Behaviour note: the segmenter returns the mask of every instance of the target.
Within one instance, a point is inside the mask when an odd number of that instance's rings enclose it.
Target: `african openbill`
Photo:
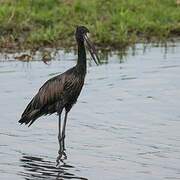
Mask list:
[[[86,42],[89,51],[92,57],[96,64],[99,64],[100,62],[95,49],[93,45],[86,34],[90,32],[86,27],[82,26],[78,26],[76,29],[75,35],[78,47],[78,59],[76,65],[65,72],[46,81],[44,85],[40,88],[38,92],[33,98],[27,106],[22,115],[19,123],[23,124],[24,123],[30,126],[35,120],[43,115],[52,114],[56,112],[59,116],[59,135],[58,133],[59,147],[58,156],[56,161],[58,165],[63,155],[66,159],[65,149],[65,145],[64,141],[65,137],[65,131],[68,113],[76,102],[84,84],[84,81],[86,73],[86,54],[84,42]],[[65,113],[63,127],[61,127],[61,114],[64,108],[65,109]]]

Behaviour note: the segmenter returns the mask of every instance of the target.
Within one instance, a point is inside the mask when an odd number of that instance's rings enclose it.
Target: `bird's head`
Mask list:
[[[76,39],[79,43],[79,41],[84,41],[84,37],[88,32],[89,34],[89,30],[84,26],[77,26],[76,31],[76,35],[75,33]]]
[[[95,48],[93,44],[90,40],[87,35],[89,32],[88,28],[87,28],[84,26],[77,26],[75,35],[76,37],[77,42],[84,42],[84,39],[87,45],[87,48],[89,51],[93,60],[94,60],[97,65],[100,64],[100,60],[98,56]]]

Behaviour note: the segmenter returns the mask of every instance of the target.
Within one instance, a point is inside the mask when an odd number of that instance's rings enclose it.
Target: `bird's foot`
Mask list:
[[[58,157],[56,159],[56,167],[58,167],[61,161],[62,162],[64,161],[61,159],[62,155],[58,155]]]
[[[63,164],[63,160],[67,159],[67,155],[66,155],[65,151],[58,152],[58,154],[59,154],[56,160],[56,167],[58,167],[61,161]]]
[[[67,156],[64,149],[63,154],[64,158],[62,159],[66,160],[67,158]]]

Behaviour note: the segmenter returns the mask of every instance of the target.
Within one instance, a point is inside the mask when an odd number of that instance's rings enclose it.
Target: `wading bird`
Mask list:
[[[19,123],[23,124],[24,123],[30,126],[35,120],[43,115],[52,114],[57,112],[59,119],[58,129],[59,131],[58,135],[59,147],[58,156],[56,160],[57,164],[58,165],[63,155],[66,159],[65,148],[65,142],[64,144],[65,136],[65,131],[68,113],[76,102],[84,84],[84,81],[86,73],[86,54],[84,42],[86,42],[89,51],[93,59],[97,65],[101,63],[98,57],[95,49],[93,45],[86,34],[90,32],[86,27],[82,26],[78,26],[76,29],[75,35],[78,47],[78,59],[76,65],[65,72],[46,81],[44,85],[40,88],[38,92],[33,98],[27,106],[22,115]],[[64,108],[65,110],[65,114],[64,118],[63,127],[61,127],[62,123],[61,122],[61,114]]]

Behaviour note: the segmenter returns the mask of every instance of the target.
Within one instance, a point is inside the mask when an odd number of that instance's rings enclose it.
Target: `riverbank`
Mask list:
[[[113,0],[109,1],[101,0],[82,1],[78,0],[50,0],[41,0],[33,1],[20,0],[22,1],[0,0],[0,48],[13,49],[36,49],[40,47],[70,47],[75,44],[74,37],[74,30],[77,24],[85,25],[90,29],[93,40],[99,46],[109,48],[120,48],[125,47],[139,41],[165,41],[169,38],[175,36],[180,36],[180,7],[175,0],[125,0]]]

